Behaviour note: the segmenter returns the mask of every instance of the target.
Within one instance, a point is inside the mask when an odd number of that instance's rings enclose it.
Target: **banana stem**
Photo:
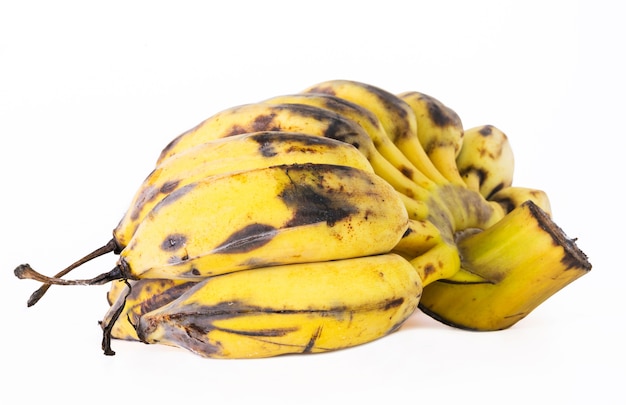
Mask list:
[[[114,280],[123,279],[127,279],[127,269],[125,262],[121,261],[115,268],[108,272],[99,275],[91,279],[68,280],[60,278],[46,276],[36,271],[28,264],[19,265],[14,271],[15,276],[21,279],[30,279],[53,285],[102,285]]]
[[[73,263],[69,266],[55,275],[54,278],[60,278],[67,274],[74,269],[93,259],[101,256],[105,254],[119,250],[119,247],[115,239],[111,239],[108,243]],[[35,305],[43,296],[45,294],[52,284],[46,283],[32,293],[27,302],[28,307]]]
[[[126,301],[132,291],[132,287],[128,281],[125,278],[124,281],[128,288],[122,303],[118,308],[111,316],[108,322],[102,325],[103,332],[102,347],[104,354],[110,356],[115,355],[115,351],[112,350],[111,345],[111,336],[113,327],[125,308]]]

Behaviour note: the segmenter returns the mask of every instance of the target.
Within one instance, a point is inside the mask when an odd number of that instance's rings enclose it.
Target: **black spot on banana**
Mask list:
[[[216,253],[224,254],[241,253],[246,253],[259,248],[264,245],[270,242],[277,232],[277,228],[270,225],[255,223],[253,224],[247,225],[243,228],[235,231],[223,242],[218,245],[215,249]]]

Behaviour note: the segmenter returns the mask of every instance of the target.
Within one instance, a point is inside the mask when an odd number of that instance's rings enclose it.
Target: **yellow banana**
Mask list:
[[[515,324],[545,300],[576,279],[587,273],[591,268],[587,258],[552,220],[548,215],[531,201],[527,201],[509,213],[500,222],[488,229],[463,238],[457,244],[461,255],[463,268],[485,279],[489,283],[463,284],[436,281],[425,287],[420,304],[421,310],[440,321],[459,328],[485,331],[505,329]]]
[[[412,266],[397,254],[383,255],[332,261],[268,267],[207,278],[170,303],[141,316],[136,328],[139,338],[146,343],[156,343],[182,347],[202,356],[214,358],[260,358],[293,353],[320,353],[360,345],[380,338],[398,329],[415,310],[421,293],[421,281]]]
[[[462,147],[457,159],[458,168],[469,189],[476,191],[487,198],[497,191],[512,185],[514,168],[514,157],[507,137],[503,132],[491,125],[486,125],[466,130]]]
[[[464,131],[461,120],[454,110],[446,106],[438,100],[423,93],[412,91],[398,94],[398,97],[407,103],[415,114],[417,125],[417,136],[429,159],[441,174],[449,181],[454,184],[463,185],[464,183],[459,173],[456,163],[456,159],[461,149],[463,143]]]
[[[121,251],[117,266],[111,271],[89,280],[69,280],[45,278],[26,265],[19,266],[15,275],[56,284],[101,284],[118,278],[137,279],[145,278],[198,279],[213,275],[269,265],[331,260],[390,252],[401,238],[408,225],[408,215],[397,192],[377,175],[351,167],[319,164],[292,164],[219,175],[185,186],[163,198],[142,222],[127,247]]]
[[[348,166],[374,172],[366,157],[350,144],[326,138],[297,133],[266,131],[261,132],[242,134],[208,142],[186,150],[162,161],[149,175],[135,194],[129,209],[113,232],[117,245],[123,248],[128,244],[139,225],[155,205],[167,195],[186,185],[213,175],[293,163],[322,163]]]
[[[348,100],[372,111],[379,119],[388,137],[415,167],[425,176],[437,184],[447,183],[447,181],[428,158],[417,136],[417,122],[414,112],[406,102],[393,94],[380,88],[359,82],[347,80],[332,80],[319,83],[304,90],[303,93],[315,93],[328,94]]]

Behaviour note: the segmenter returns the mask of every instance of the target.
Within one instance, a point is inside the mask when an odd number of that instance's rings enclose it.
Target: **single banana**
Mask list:
[[[462,148],[456,160],[459,172],[470,190],[477,191],[487,199],[496,192],[512,185],[514,168],[514,159],[512,150],[507,137],[502,131],[491,125],[486,125],[466,130]]]
[[[427,156],[441,174],[449,181],[454,184],[460,185],[464,184],[457,167],[456,160],[463,143],[464,131],[460,117],[451,109],[435,98],[416,91],[408,91],[397,96],[406,102],[414,112],[417,124],[417,136]]]
[[[388,137],[415,167],[425,176],[437,184],[443,184],[448,182],[436,168],[429,159],[419,141],[417,134],[418,129],[415,114],[411,108],[406,102],[390,92],[374,86],[356,81],[344,80],[332,80],[319,83],[304,90],[303,93],[318,93],[331,95],[351,101],[373,112],[379,119]]]
[[[591,268],[586,256],[542,210],[531,201],[527,201],[508,214],[499,222],[485,231],[475,233],[459,240],[457,244],[464,269],[488,281],[475,284],[463,284],[446,282],[442,280],[434,282],[425,287],[420,303],[421,310],[441,322],[459,328],[483,331],[501,330],[510,327],[525,317],[540,304],[570,283],[588,272]]]
[[[413,268],[406,260],[395,254],[386,254],[376,256],[321,262],[268,267],[207,278],[170,303],[141,316],[136,327],[138,337],[146,343],[179,346],[204,357],[219,358],[261,358],[293,353],[314,353],[327,352],[371,342],[396,331],[415,310],[421,293],[421,281]]]
[[[366,157],[350,144],[332,139],[298,133],[266,131],[237,135],[204,143],[178,153],[163,161],[149,174],[136,193],[127,212],[113,232],[114,239],[119,247],[123,248],[129,243],[137,228],[151,209],[167,195],[184,186],[213,175],[292,163],[323,163],[354,167],[362,170],[374,172]]]
[[[113,270],[89,280],[70,280],[46,278],[25,264],[15,269],[16,276],[56,284],[101,284],[117,279],[165,278],[198,280],[213,275],[270,265],[332,260],[390,252],[402,237],[408,225],[408,214],[397,192],[376,174],[350,167],[320,164],[292,164],[213,176],[181,188],[163,198],[141,223],[127,247],[121,251],[117,266]]]

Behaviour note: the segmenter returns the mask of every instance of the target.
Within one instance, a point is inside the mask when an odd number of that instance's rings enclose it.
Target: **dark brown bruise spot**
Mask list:
[[[170,252],[174,252],[185,246],[187,239],[186,235],[180,234],[169,234],[163,241],[160,247],[164,251]]]
[[[416,232],[411,228],[407,228],[402,236],[402,238],[408,237],[410,235],[414,232]]]
[[[245,253],[252,251],[261,247],[268,243],[273,239],[277,232],[276,228],[270,225],[257,223],[256,223],[245,226],[245,227],[234,232],[224,241],[215,248],[214,253],[222,254]]]
[[[163,184],[159,190],[159,192],[164,194],[168,194],[177,189],[179,184],[180,184],[180,180],[175,180],[173,181],[168,181]]]
[[[334,193],[329,189],[324,187],[322,183],[323,178],[318,178],[317,183],[303,182],[297,180],[298,168],[286,169],[286,174],[290,177],[291,183],[279,195],[283,202],[294,211],[293,217],[284,225],[287,227],[292,227],[317,223],[324,222],[329,226],[334,226],[336,222],[359,212],[358,207],[348,204],[343,193]],[[335,170],[349,170],[350,168],[343,168],[335,167]],[[301,167],[305,167],[309,165],[298,165]],[[293,171],[293,178],[291,174]]]
[[[336,96],[336,92],[333,90],[331,86],[328,86],[323,85],[319,86],[315,86],[309,89],[307,92],[310,93],[326,94],[327,95]]]
[[[431,119],[434,124],[440,127],[452,126],[456,126],[460,125],[460,120],[458,116],[454,111],[443,104],[438,100],[430,96],[422,94],[420,98],[426,102],[430,119]]]
[[[266,130],[272,126],[272,122],[276,116],[275,112],[270,114],[264,115],[260,115],[255,118],[252,123],[252,131],[256,132]]]
[[[236,124],[231,127],[229,131],[227,131],[224,135],[224,137],[236,136],[237,135],[244,134],[250,132],[250,131],[247,127],[237,124]]]
[[[404,176],[410,179],[412,179],[414,175],[414,171],[413,169],[402,165],[399,169]]]
[[[493,127],[490,125],[485,125],[478,131],[480,135],[485,136],[485,137],[491,135],[493,131]]]
[[[433,264],[429,263],[424,268],[424,276],[426,277],[432,274],[436,271],[436,267]]]
[[[253,138],[259,145],[259,151],[263,157],[272,157],[277,155],[278,153],[276,150],[272,141],[275,138],[268,136],[257,136]]]
[[[395,299],[384,302],[381,308],[381,309],[385,311],[401,306],[404,302],[404,298],[400,297]]]

